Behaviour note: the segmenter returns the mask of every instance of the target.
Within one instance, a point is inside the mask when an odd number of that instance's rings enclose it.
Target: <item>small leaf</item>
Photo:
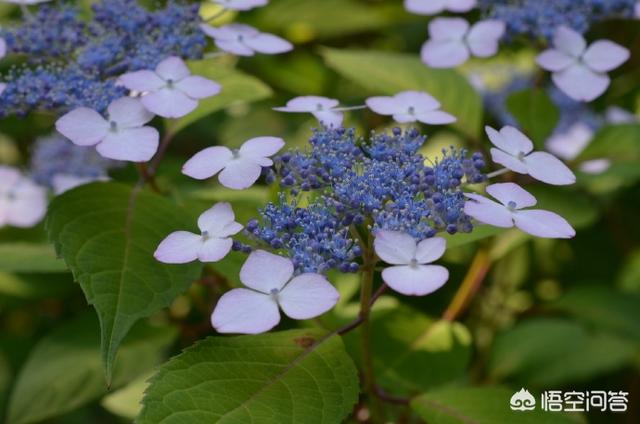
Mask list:
[[[223,109],[237,103],[251,102],[263,99],[269,97],[272,93],[270,88],[256,78],[230,68],[221,66],[216,60],[209,60],[193,61],[188,64],[193,74],[201,76],[215,81],[222,86],[221,92],[217,95],[200,101],[199,105],[196,110],[184,117],[168,124],[173,133],[177,133],[191,124],[215,112]]]
[[[187,422],[191,424],[230,423],[259,423],[263,424],[300,423],[310,424],[321,423],[332,424],[340,422],[351,412],[358,397],[358,376],[352,361],[345,351],[339,335],[327,336],[319,330],[294,330],[276,333],[233,337],[210,337],[197,343],[162,366],[152,380],[143,402],[143,409],[137,420],[138,424],[153,424],[161,422]]]
[[[94,314],[86,314],[62,325],[37,343],[19,373],[8,405],[8,422],[15,424],[23,424],[37,422],[71,411],[100,397],[108,391],[104,381],[99,344],[99,326]],[[176,337],[175,329],[168,327],[155,328],[143,323],[134,327],[123,343],[119,355],[119,361],[114,370],[113,386],[118,387],[149,371],[159,360],[162,352]]]
[[[540,89],[532,89],[530,90],[525,90],[514,93],[509,96],[506,103],[508,111],[515,117],[524,133],[528,135],[533,141],[537,150],[543,150],[545,142],[556,126],[560,116],[558,109],[546,93],[546,92]]]
[[[591,333],[578,323],[562,319],[551,319],[541,318],[525,321],[498,335],[494,344],[489,364],[490,374],[495,379],[507,378],[530,387],[546,388],[559,385],[584,381],[599,375],[619,369],[629,364],[635,353],[635,345],[610,334]]]
[[[510,400],[515,391],[497,387],[466,387],[464,388],[452,388],[442,389],[419,396],[412,400],[411,407],[420,417],[430,424],[566,424],[580,422],[566,414],[555,412],[547,412],[540,410],[538,405],[535,410],[523,412],[509,410]]]
[[[160,196],[116,183],[97,183],[83,186],[65,193],[54,199],[50,206],[47,221],[49,236],[81,286],[89,303],[94,306],[100,319],[102,352],[106,375],[109,381],[116,352],[122,339],[137,320],[147,317],[170,304],[177,295],[185,291],[200,274],[201,265],[197,263],[182,265],[170,265],[159,263],[152,255],[162,239],[174,230],[191,228],[195,225],[182,210]]]
[[[54,248],[48,244],[40,244],[32,243],[17,242],[13,243],[0,243],[0,272],[16,272],[39,273],[47,273],[66,272],[68,269],[63,260],[57,258]]]
[[[451,124],[467,135],[475,138],[479,136],[483,110],[481,98],[464,77],[451,69],[432,69],[423,64],[415,54],[406,54],[377,51],[324,49],[323,55],[328,65],[346,78],[368,89],[368,93],[374,95],[392,95],[404,90],[421,90],[429,93],[441,102],[443,109],[457,117],[457,123]]]

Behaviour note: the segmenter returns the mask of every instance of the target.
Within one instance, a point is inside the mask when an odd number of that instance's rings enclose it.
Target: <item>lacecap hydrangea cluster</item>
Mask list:
[[[449,149],[442,152],[443,156],[435,162],[429,162],[419,151],[426,138],[415,129],[404,131],[396,128],[389,134],[372,134],[368,140],[357,137],[353,129],[317,129],[310,139],[310,150],[287,153],[274,157],[274,166],[267,176],[267,181],[279,180],[282,190],[278,202],[268,204],[261,212],[261,220],[252,220],[247,225],[247,233],[261,243],[282,251],[291,258],[297,271],[324,273],[333,268],[345,272],[356,272],[360,269],[356,259],[363,253],[355,237],[355,227],[365,225],[369,231],[388,230],[405,232],[420,240],[432,237],[441,232],[455,233],[473,231],[471,219],[463,212],[465,200],[463,188],[465,183],[480,183],[487,179],[481,171],[485,164],[481,153],[470,155],[464,150]],[[245,248],[239,243],[235,243],[236,250]]]
[[[506,37],[512,37],[522,35],[551,40],[557,28],[561,26],[566,26],[584,34],[592,25],[603,20],[621,18],[627,19],[633,17],[636,0],[479,0],[479,7],[489,19],[500,20],[506,24]]]
[[[186,60],[202,58],[206,42],[206,35],[199,29],[198,5],[170,1],[163,7],[152,10],[140,6],[136,0],[102,0],[92,5],[92,20],[84,22],[79,6],[61,2],[50,5],[41,5],[33,16],[24,18],[21,24],[0,29],[0,36],[6,43],[8,53],[21,54],[25,59],[24,63],[11,69],[1,80],[6,84],[0,104],[0,117],[12,115],[24,116],[34,110],[51,110],[62,112],[85,106],[102,112],[114,100],[126,95],[127,90],[115,84],[117,77],[127,72],[145,69],[154,69],[158,63],[170,56],[177,56]]]

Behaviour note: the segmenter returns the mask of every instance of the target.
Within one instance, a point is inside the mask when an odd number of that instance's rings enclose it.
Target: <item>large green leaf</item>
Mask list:
[[[104,381],[99,343],[99,326],[94,314],[86,314],[64,324],[38,342],[20,371],[12,393],[8,408],[8,423],[21,424],[36,422],[71,411],[107,393],[108,389]],[[162,351],[174,340],[176,333],[174,329],[169,327],[152,327],[141,322],[133,328],[123,343],[119,353],[119,360],[114,369],[113,386],[118,387],[149,371],[161,358]]]
[[[539,406],[533,411],[512,411],[509,407],[510,399],[514,392],[505,388],[495,387],[465,387],[463,388],[450,388],[434,391],[420,396],[412,400],[411,405],[421,418],[430,424],[564,424],[581,422],[565,414],[554,412],[547,412],[540,410]]]
[[[554,129],[559,119],[560,115],[558,109],[550,99],[546,92],[540,89],[532,89],[517,92],[510,95],[507,99],[507,109],[516,119],[526,134],[531,138],[538,149],[544,149],[544,143]]]
[[[614,161],[625,162],[634,161],[640,158],[640,124],[622,124],[606,126],[599,130],[591,142],[578,157],[578,161],[601,158],[603,157],[613,159]]]
[[[459,380],[463,377],[471,359],[471,334],[461,323],[434,320],[406,306],[398,306],[392,309],[385,310],[374,313],[371,325],[373,359],[377,382],[392,394],[407,395],[418,393]],[[346,341],[355,358],[361,358],[359,346],[359,330],[346,336]]]
[[[152,255],[161,240],[173,231],[180,229],[191,229],[196,224],[188,219],[188,215],[169,201],[157,195],[116,183],[97,183],[80,187],[57,197],[50,205],[47,226],[50,238],[80,284],[89,303],[95,307],[100,320],[102,352],[107,379],[110,378],[113,361],[118,347],[122,339],[137,320],[148,316],[167,306],[199,276],[201,265],[197,263],[184,265],[168,265],[157,262]]]
[[[522,322],[498,336],[493,347],[489,365],[490,375],[495,379],[507,378],[529,387],[545,388],[583,381],[596,376],[619,369],[630,363],[636,351],[634,344],[612,335],[601,333],[591,333],[579,324],[568,320],[540,318]]]
[[[389,95],[405,90],[420,90],[427,91],[441,102],[444,110],[456,116],[458,120],[452,125],[472,137],[479,137],[483,112],[482,101],[479,95],[471,86],[466,79],[452,69],[432,69],[423,64],[417,54],[407,54],[376,51],[323,49],[323,55],[328,65],[345,77],[368,89],[370,94]]]
[[[345,351],[339,335],[327,336],[319,330],[293,330],[269,334],[233,337],[211,337],[194,345],[162,366],[145,394],[142,411],[137,420],[138,424],[175,423],[205,424],[220,423],[259,423],[264,424],[301,423],[310,424],[321,423],[332,424],[341,422],[351,411],[358,397],[358,379],[355,367]]]
[[[64,262],[56,257],[55,251],[51,245],[42,243],[42,244],[18,242],[13,243],[0,243],[0,271],[5,272],[40,273],[64,272],[68,270]]]
[[[171,131],[175,133],[185,128],[196,121],[225,108],[237,103],[251,102],[263,99],[271,95],[271,89],[266,85],[256,78],[229,67],[220,65],[216,60],[205,60],[188,62],[192,73],[215,81],[222,86],[221,92],[216,96],[200,101],[199,105],[196,110],[182,118],[174,122],[169,123]]]

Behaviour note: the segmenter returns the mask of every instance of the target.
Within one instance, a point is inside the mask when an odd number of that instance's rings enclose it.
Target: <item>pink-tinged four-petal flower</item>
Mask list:
[[[446,247],[446,239],[436,237],[423,240],[418,243],[411,235],[402,232],[381,230],[376,233],[374,243],[375,252],[382,260],[392,265],[382,270],[382,277],[385,283],[394,290],[403,294],[421,296],[434,292],[445,284],[449,277],[449,273],[447,269],[439,265],[430,265],[444,254]]]
[[[142,105],[139,99],[125,97],[114,101],[108,106],[106,119],[95,110],[83,107],[75,109],[58,119],[56,123],[56,129],[75,144],[81,146],[95,146],[99,154],[106,158],[125,161],[140,162],[145,162],[151,159],[157,151],[159,140],[159,134],[156,129],[145,125],[155,116]]]
[[[14,168],[0,165],[0,228],[7,225],[24,228],[32,227],[42,220],[46,212],[47,206],[47,198],[46,189],[38,185],[28,178],[22,175],[20,171]]]
[[[216,146],[207,148],[199,152],[186,162],[182,170],[184,174],[200,180],[209,178],[219,173],[218,180],[224,187],[240,190],[248,188],[256,182],[260,176],[263,167],[270,167],[274,162],[269,158],[277,153],[285,144],[283,139],[275,137],[257,137],[247,141],[236,151],[223,146]]]
[[[326,127],[331,127],[336,128],[342,126],[343,116],[343,112],[334,109],[339,108],[339,101],[335,99],[319,96],[301,96],[292,99],[287,102],[286,106],[273,108],[277,111],[292,113],[311,113],[320,123]]]
[[[555,185],[566,185],[575,183],[575,175],[564,163],[554,156],[546,152],[533,152],[533,144],[529,138],[512,126],[504,126],[499,132],[487,125],[485,130],[494,147],[490,150],[493,161],[502,165],[515,172],[522,174],[527,174],[540,181]]]
[[[430,39],[426,41],[422,47],[421,53],[422,61],[429,66],[435,68],[451,68],[462,64],[468,60],[471,55],[484,58],[495,55],[498,50],[498,42],[505,31],[505,24],[497,20],[486,20],[477,22],[471,27],[465,19],[459,18],[436,18],[429,23],[429,31]]]
[[[155,70],[142,70],[124,74],[117,80],[128,89],[141,93],[141,103],[151,112],[164,118],[180,118],[190,113],[198,106],[199,100],[216,95],[220,92],[221,88],[218,83],[196,75],[192,75],[183,60],[177,57],[169,57],[158,64]]]
[[[286,40],[273,34],[263,33],[250,26],[242,24],[231,24],[220,27],[215,27],[205,24],[200,25],[203,32],[214,39],[216,46],[223,51],[242,56],[252,56],[256,53],[271,54],[278,54],[287,52],[293,50],[293,45]]]
[[[306,273],[293,277],[294,269],[292,260],[261,250],[253,251],[240,270],[240,280],[248,288],[238,288],[225,293],[220,299],[211,316],[212,325],[219,333],[232,333],[255,334],[265,332],[276,326],[280,320],[280,308],[288,317],[299,320],[309,319],[319,316],[334,307],[339,298],[339,293],[322,275],[314,273]]]
[[[268,0],[210,0],[214,3],[218,4],[222,6],[226,9],[240,11],[246,11],[255,8],[264,6],[268,4]]]
[[[467,12],[474,8],[476,4],[476,0],[405,0],[404,5],[406,10],[412,13],[420,15],[433,15],[438,14],[444,11],[459,13]]]
[[[157,260],[164,263],[179,264],[191,262],[197,260],[204,262],[216,262],[221,260],[231,251],[233,240],[229,237],[241,231],[243,226],[235,221],[234,213],[229,203],[223,202],[216,204],[199,216],[198,224],[201,234],[196,234],[186,231],[177,231],[172,233],[163,240],[155,251],[154,256]]]
[[[567,27],[561,26],[556,30],[553,40],[554,48],[546,50],[537,56],[537,63],[544,69],[553,72],[552,79],[558,88],[575,100],[588,102],[594,100],[605,92],[610,83],[610,79],[607,73],[623,64],[629,57],[629,50],[609,40],[597,40],[588,47],[582,35]]]
[[[464,193],[471,200],[465,201],[464,212],[468,215],[483,223],[504,228],[510,228],[514,225],[523,231],[538,237],[551,238],[571,238],[575,236],[575,231],[565,219],[550,211],[534,209],[528,210],[522,209],[537,205],[537,200],[531,194],[516,184],[512,183],[498,183],[487,186],[486,191],[501,203],[498,203],[475,193]]]
[[[382,115],[392,115],[395,121],[401,123],[415,122],[419,121],[426,124],[437,125],[454,123],[457,119],[452,115],[440,110],[441,104],[433,97],[427,93],[416,91],[404,91],[390,97],[384,96],[370,97],[365,102],[368,107],[373,111]]]

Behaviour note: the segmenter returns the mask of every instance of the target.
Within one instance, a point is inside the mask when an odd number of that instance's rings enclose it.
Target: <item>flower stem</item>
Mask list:
[[[462,314],[471,301],[471,300],[478,290],[488,272],[491,265],[491,260],[488,251],[482,247],[476,254],[463,281],[450,304],[442,315],[442,319],[449,321],[453,321]]]
[[[376,422],[382,418],[382,406],[379,402],[377,394],[377,387],[375,379],[371,346],[371,336],[370,315],[372,303],[374,270],[375,266],[376,258],[371,241],[370,239],[363,253],[364,264],[363,262],[362,273],[360,304],[360,311],[359,315],[361,322],[360,328],[361,344],[363,383],[364,392],[368,394],[370,403],[372,422]],[[382,293],[383,289],[378,291]]]
[[[230,10],[225,8],[207,18],[203,19],[203,21],[207,23],[212,21],[220,17],[225,14]]]
[[[365,109],[368,107],[365,105],[359,105],[355,106],[351,106],[341,107],[332,108],[331,111],[343,111],[358,110]]]
[[[509,169],[505,168],[498,170],[491,173],[487,174],[487,178],[489,179],[506,173],[509,172]]]

